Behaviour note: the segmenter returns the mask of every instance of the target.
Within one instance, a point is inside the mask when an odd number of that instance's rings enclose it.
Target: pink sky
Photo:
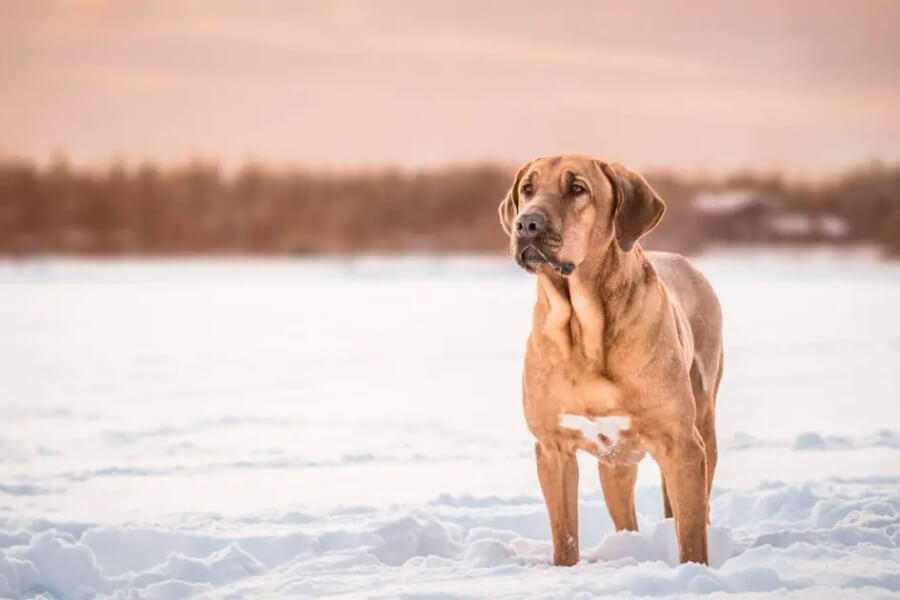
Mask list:
[[[774,168],[797,173],[822,173],[875,158],[900,160],[900,2],[792,1],[730,2],[494,2],[490,1],[418,2],[159,0],[153,2],[8,0],[0,6],[0,153],[44,159],[63,151],[77,164],[98,164],[117,156],[129,162],[150,158],[167,162],[200,156],[235,165],[245,160],[351,167],[390,164],[416,165],[487,160],[514,163],[539,155],[578,151],[616,159],[638,167],[667,166],[690,169]]]

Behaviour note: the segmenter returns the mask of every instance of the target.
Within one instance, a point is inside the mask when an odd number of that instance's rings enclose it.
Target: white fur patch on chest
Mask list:
[[[562,414],[559,420],[560,427],[567,429],[579,431],[585,439],[596,444],[600,452],[610,452],[620,440],[621,432],[630,430],[632,417],[626,416],[586,417],[582,415],[568,414]]]

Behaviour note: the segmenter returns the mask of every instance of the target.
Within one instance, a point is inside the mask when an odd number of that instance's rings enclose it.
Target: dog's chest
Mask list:
[[[539,440],[550,443],[561,443],[572,448],[585,451],[607,464],[636,464],[644,455],[638,428],[630,415],[627,394],[620,386],[604,376],[578,376],[561,364],[560,370],[546,369],[546,363],[536,368],[526,370],[525,416],[531,430]]]
[[[582,415],[568,413],[560,415],[559,426],[563,429],[576,434],[575,444],[577,448],[588,452],[598,458],[601,462],[612,465],[637,464],[646,453],[640,443],[639,438],[632,429],[631,417],[621,415],[615,415],[599,417],[589,417]]]

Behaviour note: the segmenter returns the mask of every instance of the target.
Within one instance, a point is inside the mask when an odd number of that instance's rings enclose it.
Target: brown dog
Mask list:
[[[660,221],[666,205],[642,177],[620,166],[585,157],[565,156],[533,160],[519,171],[512,187],[498,210],[518,265],[537,276],[537,298],[526,352],[523,382],[523,405],[528,427],[534,435],[538,475],[550,518],[555,565],[574,565],[579,559],[577,512],[578,467],[574,452],[582,449],[598,457],[601,487],[616,530],[638,530],[633,497],[638,462],[648,451],[661,467],[665,515],[674,518],[681,562],[708,562],[707,538],[708,502],[717,456],[714,416],[715,399],[722,372],[721,309],[709,282],[680,255],[643,251],[636,241]]]

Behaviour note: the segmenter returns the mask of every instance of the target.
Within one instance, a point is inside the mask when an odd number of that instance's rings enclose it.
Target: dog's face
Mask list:
[[[527,164],[518,172],[515,182],[499,208],[501,224],[510,236],[510,248],[518,264],[531,273],[549,267],[564,275],[568,275],[588,258],[608,251],[614,242],[624,252],[631,250],[636,240],[656,225],[665,210],[663,202],[640,176],[618,165],[605,163],[588,157],[569,155],[537,159]]]

